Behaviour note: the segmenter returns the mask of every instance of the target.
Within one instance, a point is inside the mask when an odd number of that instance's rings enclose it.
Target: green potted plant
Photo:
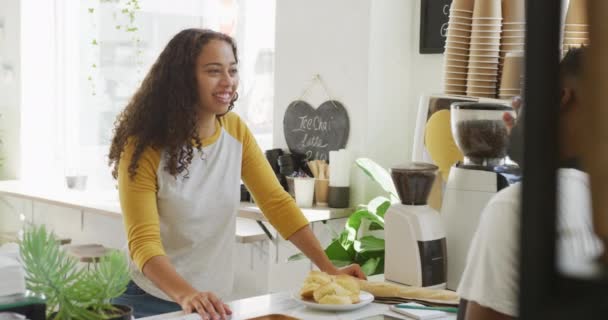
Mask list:
[[[355,161],[356,165],[386,193],[372,199],[368,204],[358,206],[355,212],[350,215],[345,224],[344,230],[339,233],[334,232],[334,236],[332,241],[324,251],[337,268],[354,263],[361,265],[363,271],[368,275],[380,274],[384,272],[384,254],[385,246],[384,239],[371,235],[361,236],[362,226],[366,220],[369,224],[369,230],[384,230],[384,215],[392,203],[400,202],[389,172],[371,159],[360,158]],[[298,260],[305,257],[301,254],[289,257],[290,261]]]
[[[29,226],[25,231],[20,246],[20,253],[26,273],[26,282],[28,290],[45,298],[47,306],[47,319],[67,319],[132,319],[132,307],[111,304],[110,300],[121,295],[125,290],[129,280],[129,275],[126,257],[118,251],[114,250],[89,267],[85,268],[79,267],[76,259],[68,255],[60,246],[53,233],[47,231],[45,226]]]

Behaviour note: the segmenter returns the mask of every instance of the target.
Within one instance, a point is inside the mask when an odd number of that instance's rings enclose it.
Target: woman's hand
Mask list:
[[[232,315],[232,312],[228,305],[224,304],[216,295],[211,292],[194,292],[185,296],[179,302],[183,310],[187,313],[197,312],[203,320],[214,320],[218,319],[224,320],[228,319],[228,315]]]
[[[337,267],[335,270],[331,270],[326,273],[330,274],[335,275],[343,274],[348,275],[364,280],[368,279],[367,278],[365,274],[361,269],[361,267],[357,264],[352,264],[345,267],[338,269]]]

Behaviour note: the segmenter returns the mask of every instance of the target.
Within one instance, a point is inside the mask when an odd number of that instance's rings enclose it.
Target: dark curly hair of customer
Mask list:
[[[231,45],[235,59],[238,63],[236,44],[230,36],[210,30],[202,29],[187,29],[180,32],[171,39],[149,71],[142,83],[126,107],[117,117],[109,155],[109,165],[112,169],[112,176],[117,180],[120,158],[127,144],[134,143],[134,151],[128,170],[131,179],[135,176],[139,160],[144,150],[149,147],[165,151],[168,155],[168,160],[165,168],[171,175],[176,176],[186,170],[193,158],[193,148],[202,149],[202,144],[198,134],[197,126],[199,117],[200,103],[195,72],[196,61],[204,46],[212,40],[222,40]],[[236,97],[230,104],[228,112],[233,108]]]

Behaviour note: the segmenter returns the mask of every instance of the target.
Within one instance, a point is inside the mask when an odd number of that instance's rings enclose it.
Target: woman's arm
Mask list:
[[[362,271],[359,265],[355,264],[339,269],[333,265],[325,253],[316,237],[309,226],[307,225],[294,233],[288,240],[292,242],[303,253],[321,270],[330,274],[347,274],[362,279],[366,279],[365,275]]]

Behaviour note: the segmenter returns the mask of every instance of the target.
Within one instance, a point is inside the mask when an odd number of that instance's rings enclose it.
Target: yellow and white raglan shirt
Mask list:
[[[221,297],[227,296],[232,291],[234,269],[233,252],[235,245],[236,218],[240,196],[240,179],[244,182],[256,200],[257,204],[270,222],[285,239],[309,223],[294,201],[282,187],[246,125],[237,114],[231,112],[216,120],[216,133],[203,141],[202,154],[196,149],[191,163],[183,173],[174,178],[166,171],[167,153],[150,147],[145,150],[138,162],[136,174],[132,180],[129,176],[128,169],[135,147],[131,142],[126,146],[120,161],[118,175],[120,200],[127,234],[132,279],[140,287],[151,295],[167,300],[172,300],[144,276],[141,270],[148,260],[156,256],[166,255],[181,276],[199,291],[211,291]]]

